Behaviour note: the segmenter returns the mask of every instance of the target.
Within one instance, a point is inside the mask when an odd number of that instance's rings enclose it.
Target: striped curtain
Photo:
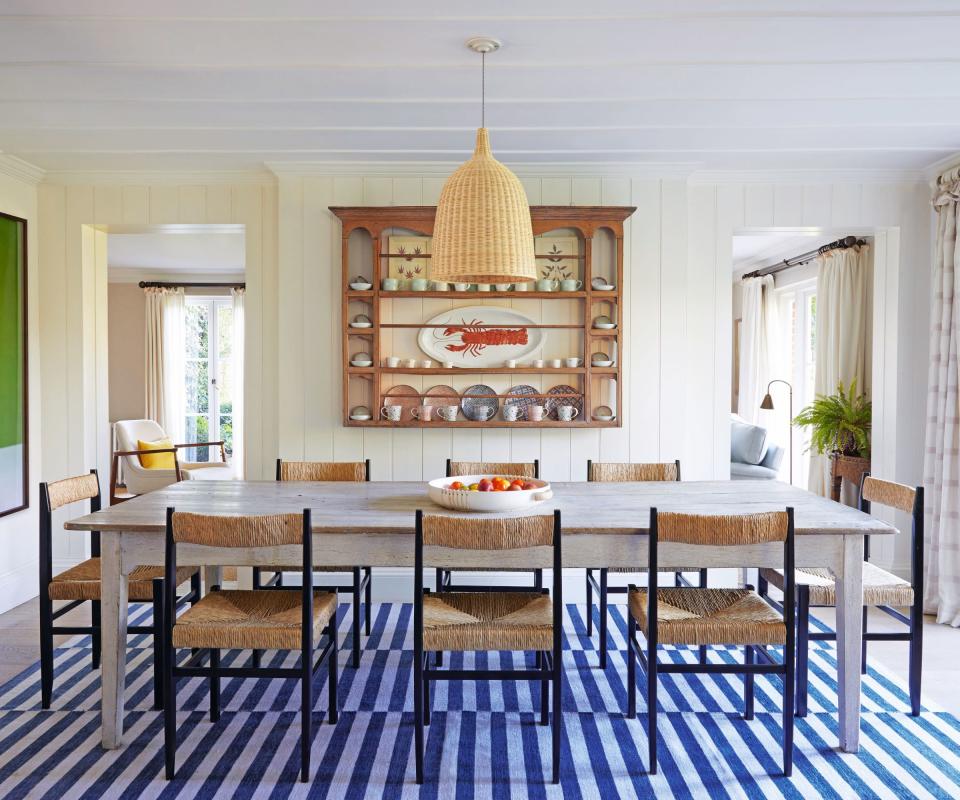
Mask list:
[[[960,207],[960,167],[940,177],[932,200],[937,216],[936,250],[932,282],[930,357],[924,475],[925,497],[925,611],[936,614],[938,622],[960,628],[960,394],[957,389],[960,382],[960,286],[956,279],[960,264],[957,229],[958,211]]]

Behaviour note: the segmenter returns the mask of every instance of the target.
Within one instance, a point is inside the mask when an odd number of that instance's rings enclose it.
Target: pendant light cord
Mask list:
[[[485,59],[486,53],[482,51],[481,55],[482,59],[481,82],[481,127],[485,128]]]

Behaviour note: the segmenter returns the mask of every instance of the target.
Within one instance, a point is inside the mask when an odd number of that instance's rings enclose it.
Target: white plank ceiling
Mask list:
[[[0,150],[50,170],[149,169],[254,169],[267,162],[312,161],[456,162],[468,155],[479,120],[480,59],[462,45],[467,37],[482,34],[503,39],[505,49],[487,58],[487,118],[495,151],[504,162],[669,163],[708,168],[863,168],[922,169],[960,149],[960,4],[953,0],[817,0],[743,3],[730,0],[583,0],[451,2],[365,0],[362,4],[311,0],[166,0],[162,3],[121,0],[3,0],[0,4]]]

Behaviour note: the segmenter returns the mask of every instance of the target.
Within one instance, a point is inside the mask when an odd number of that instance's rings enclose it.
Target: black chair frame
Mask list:
[[[313,639],[313,595],[322,589],[314,589],[312,582],[312,542],[310,509],[303,511],[303,562],[301,596],[302,609],[301,650],[300,666],[294,667],[221,667],[219,649],[202,649],[194,651],[183,664],[177,664],[172,638],[175,615],[175,594],[170,591],[164,592],[164,629],[163,666],[166,703],[164,709],[164,747],[166,780],[173,780],[175,776],[176,728],[176,682],[179,677],[199,677],[209,679],[211,723],[220,719],[220,683],[222,678],[295,678],[301,681],[301,782],[309,781],[312,735],[313,681],[315,674],[326,660],[328,667],[328,721],[336,724],[338,716],[337,687],[337,634],[335,613],[325,630],[327,641],[314,661],[316,649]],[[177,546],[173,536],[173,516],[175,509],[168,506],[166,519],[165,576],[168,586],[176,570]],[[209,666],[202,666],[209,655]],[[213,586],[212,591],[220,591],[220,586]]]
[[[599,580],[594,574],[595,568],[586,568],[586,604],[587,608],[586,623],[587,637],[593,637],[593,596],[595,591],[599,601],[598,627],[599,631],[598,656],[600,669],[605,669],[607,664],[608,594],[628,594],[629,586],[609,585],[609,568],[600,568],[596,570],[599,574]],[[675,587],[707,588],[707,568],[700,568],[698,572],[698,584],[691,583],[682,572],[674,572]],[[706,646],[700,649],[701,663],[706,663]],[[592,460],[587,460],[587,474],[589,482],[592,469]],[[680,461],[676,459],[677,481],[680,481]]]
[[[353,574],[350,584],[327,584],[315,585],[315,588],[350,595],[353,620],[352,635],[352,667],[359,668],[361,653],[360,614],[363,607],[365,635],[370,636],[372,624],[372,569],[368,567],[344,568],[343,572]],[[263,568],[253,567],[253,589],[289,588],[283,585],[283,573],[278,572],[264,582],[263,577]],[[365,459],[365,481],[370,482],[370,459]],[[276,464],[276,480],[280,482],[282,459],[278,458]],[[261,651],[255,651],[253,658],[254,667],[260,665]]]
[[[562,697],[562,633],[563,607],[562,598],[561,515],[559,510],[554,510],[553,551],[553,650],[537,652],[535,668],[508,670],[474,669],[469,670],[439,669],[439,652],[437,667],[429,667],[429,654],[423,650],[423,597],[431,591],[423,586],[423,511],[416,510],[414,617],[414,706],[416,777],[417,784],[424,783],[424,726],[430,724],[430,682],[437,680],[512,680],[516,681],[537,680],[541,681],[541,725],[552,724],[552,783],[557,784],[560,778],[560,751],[562,727],[561,701]],[[553,689],[551,721],[549,690],[551,682]],[[507,591],[518,591],[513,586]],[[549,590],[541,589],[545,595]]]
[[[54,635],[89,635],[91,639],[91,665],[94,670],[100,668],[102,629],[100,600],[73,599],[55,609],[48,589],[53,580],[52,511],[47,482],[40,482],[39,534],[39,602],[41,667],[41,708],[49,709],[52,701],[54,674]],[[154,625],[131,625],[127,627],[128,634],[143,634],[153,636],[154,666],[154,709],[163,708],[163,691],[161,657],[162,653],[162,636],[156,634],[163,629],[157,620],[162,620],[162,587],[154,581],[152,601],[130,600],[131,603],[152,602]],[[91,607],[91,625],[55,625],[54,621],[88,601]],[[198,571],[191,578],[189,591],[177,599],[177,607],[200,600],[201,594],[200,575]],[[100,532],[92,531],[90,535],[90,557],[101,557]],[[98,493],[90,499],[89,512],[94,513],[101,510],[102,498],[98,487]],[[99,483],[97,469],[92,469],[89,473],[97,477]]]
[[[765,645],[744,645],[744,663],[662,663],[657,659],[657,570],[658,534],[657,509],[652,507],[649,539],[648,634],[645,648],[641,646],[637,638],[638,625],[632,614],[628,614],[628,678],[627,682],[628,718],[636,718],[636,663],[639,662],[646,676],[647,685],[649,772],[654,775],[657,771],[657,683],[659,674],[744,674],[744,720],[754,719],[754,679],[756,675],[781,675],[783,683],[782,723],[783,727],[783,773],[786,778],[792,776],[794,725],[794,690],[796,649],[793,602],[787,603],[783,612],[786,631],[782,660],[776,660]],[[788,529],[784,547],[784,562],[786,595],[789,600],[795,599],[794,559],[794,508],[787,507]]]
[[[880,605],[874,607],[907,626],[906,632],[868,632],[868,605],[862,608],[862,637],[861,674],[867,673],[867,649],[869,641],[905,641],[909,643],[908,687],[912,716],[919,716],[921,708],[922,649],[923,641],[924,543],[924,490],[920,485],[916,490],[912,519],[911,540],[911,582],[914,593],[914,601],[908,616],[892,606]],[[836,641],[836,632],[810,631],[810,608],[827,607],[810,603],[809,586],[797,586],[797,660],[796,715],[805,718],[808,709],[809,663],[809,641]],[[859,509],[865,513],[871,513],[871,502],[863,498],[863,485],[870,472],[865,470],[861,478],[858,499]],[[774,608],[781,609],[784,605],[768,595],[768,582],[759,576],[758,591]],[[864,561],[870,561],[870,536],[864,535]]]

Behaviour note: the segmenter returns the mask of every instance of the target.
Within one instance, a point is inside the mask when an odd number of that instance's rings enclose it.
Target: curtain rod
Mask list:
[[[140,281],[138,285],[142,288],[230,288],[245,289],[245,282],[172,282],[150,281]]]
[[[867,244],[865,240],[852,236],[846,236],[835,241],[824,245],[818,248],[784,260],[777,264],[755,270],[742,276],[743,279],[773,275],[789,268],[802,265],[813,260],[818,256],[835,249],[847,249],[854,246]]]

